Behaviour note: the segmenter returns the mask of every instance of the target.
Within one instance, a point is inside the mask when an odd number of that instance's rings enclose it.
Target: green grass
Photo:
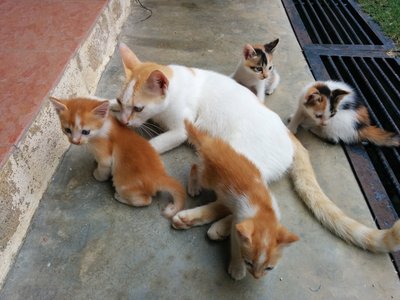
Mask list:
[[[397,50],[400,50],[400,0],[357,0],[364,12],[365,12],[371,16],[380,26],[383,32],[395,42]]]

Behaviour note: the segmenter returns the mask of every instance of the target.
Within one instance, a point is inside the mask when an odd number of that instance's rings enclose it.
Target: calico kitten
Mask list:
[[[271,95],[279,84],[280,77],[276,69],[273,64],[273,53],[280,39],[277,39],[264,45],[255,45],[245,44],[243,51],[243,56],[240,61],[235,72],[230,76],[239,83],[245,86],[254,92],[262,103],[264,102],[265,94]]]
[[[231,78],[212,71],[176,65],[163,65],[151,62],[141,62],[135,54],[125,45],[121,43],[120,50],[126,77],[126,81],[120,99],[122,118],[130,126],[138,127],[151,119],[163,128],[164,132],[149,141],[159,154],[176,148],[187,140],[187,134],[184,123],[185,118],[194,123],[196,127],[214,137],[220,138],[230,145],[233,149],[244,156],[255,165],[260,172],[263,182],[267,184],[277,180],[288,172],[296,192],[320,222],[339,237],[360,247],[372,251],[388,252],[400,250],[400,220],[389,229],[381,230],[363,225],[347,215],[337,207],[322,190],[318,183],[309,158],[308,152],[287,128],[278,115],[260,103],[250,90],[238,84]],[[190,224],[196,220],[188,218],[186,223]],[[215,217],[211,211],[209,218]]]
[[[150,204],[157,191],[167,191],[173,196],[174,202],[168,205],[162,213],[167,217],[171,217],[184,208],[185,193],[181,184],[167,174],[159,156],[149,142],[131,130],[119,123],[109,112],[109,102],[83,98],[78,98],[66,100],[61,100],[51,97],[52,102],[59,116],[62,130],[72,144],[88,144],[90,150],[94,155],[98,165],[93,174],[97,181],[107,181],[112,174],[113,183],[116,189],[115,198],[121,202],[133,206],[146,206]]]
[[[337,143],[341,141],[349,144],[367,141],[379,146],[400,146],[400,137],[398,134],[386,131],[371,124],[367,108],[362,104],[351,87],[343,82],[329,81],[319,81],[310,84],[305,87],[300,97],[298,109],[289,122],[288,127],[293,133],[296,133],[298,126],[301,125],[320,137],[333,143]]]
[[[229,267],[229,273],[236,281],[246,276],[246,269],[257,279],[264,275],[275,267],[282,254],[283,249],[299,239],[296,235],[287,230],[279,221],[280,216],[278,208],[266,185],[264,184],[260,173],[254,164],[222,140],[218,138],[212,138],[194,127],[192,123],[185,121],[186,129],[188,133],[189,142],[194,145],[200,157],[201,166],[193,165],[189,182],[189,193],[193,196],[199,193],[201,187],[214,190],[217,195],[217,200],[203,206],[181,212],[173,217],[173,226],[178,229],[189,227],[185,220],[190,219],[194,220],[191,226],[200,225],[210,222],[208,212],[223,217],[231,212],[233,217],[226,217],[212,226],[208,233],[211,239],[218,238],[222,235],[228,236],[231,231],[231,257]],[[225,222],[229,218],[228,226],[224,226],[218,236],[215,236],[217,230],[221,228],[221,222]]]

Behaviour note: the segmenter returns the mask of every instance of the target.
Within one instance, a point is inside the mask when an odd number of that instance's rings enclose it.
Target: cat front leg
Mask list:
[[[208,237],[212,240],[221,240],[225,239],[229,237],[232,224],[233,215],[229,215],[213,223],[207,232]]]
[[[291,117],[288,125],[287,126],[288,129],[294,134],[298,133],[297,132],[297,130],[300,125],[305,119],[304,113],[299,109],[298,109],[295,114]]]
[[[243,279],[246,275],[246,266],[241,254],[241,251],[236,230],[235,231],[235,226],[231,226],[231,256],[228,271],[228,272],[234,280],[239,280]]]
[[[111,174],[111,165],[107,164],[103,164],[99,163],[96,169],[94,170],[93,175],[96,180],[101,182],[106,181],[110,178]]]
[[[154,147],[156,151],[160,154],[164,153],[179,146],[187,140],[187,136],[186,131],[183,126],[182,128],[173,129],[159,135],[159,136],[155,137],[150,140],[150,144]]]
[[[261,103],[264,103],[265,95],[265,80],[261,80],[257,83],[256,88],[256,94],[258,98]]]
[[[271,76],[271,79],[267,81],[265,89],[265,93],[266,95],[270,95],[274,92],[278,85],[280,81],[280,75],[275,71],[273,71],[270,76]]]
[[[215,220],[223,217],[230,213],[227,207],[218,201],[216,201],[205,205],[186,210],[180,211],[173,217],[172,222],[172,226],[176,229],[187,229],[195,226],[199,226],[210,223]]]

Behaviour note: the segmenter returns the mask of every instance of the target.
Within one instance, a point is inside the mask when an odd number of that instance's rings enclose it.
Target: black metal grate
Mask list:
[[[321,59],[330,77],[335,80],[341,80],[350,84],[356,88],[365,104],[368,108],[372,122],[381,127],[394,132],[400,133],[400,80],[398,74],[400,74],[400,67],[393,58],[387,58],[336,56],[330,56],[322,55]],[[372,159],[372,163],[382,181],[384,187],[393,203],[398,215],[400,214],[400,152],[399,148],[392,148],[378,147],[369,145],[365,147],[368,154]]]
[[[357,4],[351,0],[282,0],[294,30],[313,74],[316,80],[342,80],[354,87],[361,99],[368,108],[372,122],[376,125],[390,131],[400,133],[400,67],[399,60],[389,55],[394,46],[393,42],[385,37],[367,15],[361,12]],[[342,144],[358,181],[379,228],[390,228],[400,216],[400,149],[379,147],[371,145],[346,145]],[[391,255],[396,269],[400,272],[400,251]]]
[[[367,23],[360,15],[358,11],[347,1],[322,0],[300,0],[293,1],[298,12],[306,28],[313,43],[318,44],[350,44],[373,45],[383,45],[383,43]]]

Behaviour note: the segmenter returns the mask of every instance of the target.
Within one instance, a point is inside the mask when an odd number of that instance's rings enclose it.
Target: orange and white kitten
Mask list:
[[[367,141],[379,146],[400,146],[400,137],[398,134],[386,131],[371,124],[367,108],[362,104],[351,87],[343,82],[329,81],[318,81],[308,85],[304,88],[299,100],[299,105],[296,112],[291,118],[288,127],[295,134],[299,125],[301,125],[318,136],[333,143],[337,143],[341,141],[349,144]]]
[[[273,64],[273,53],[280,39],[277,39],[264,45],[255,45],[245,44],[243,51],[243,56],[239,63],[235,72],[230,76],[239,83],[248,88],[256,94],[260,102],[264,103],[265,94],[271,95],[279,84],[280,77],[276,69]]]
[[[245,157],[237,152],[229,145],[220,138],[213,138],[195,128],[192,123],[185,121],[186,129],[188,133],[189,142],[193,144],[198,152],[201,162],[200,166],[193,165],[189,181],[188,193],[193,196],[199,193],[201,187],[214,190],[217,195],[217,201],[208,204],[181,212],[173,217],[173,227],[179,229],[185,229],[193,226],[206,224],[218,217],[226,217],[213,224],[208,233],[210,239],[220,239],[231,234],[231,257],[229,267],[229,273],[236,281],[246,276],[246,269],[257,279],[264,275],[275,267],[282,254],[283,249],[299,239],[296,235],[287,230],[279,221],[280,215],[278,207],[263,180],[261,174],[254,164]],[[187,222],[188,218],[194,222]]]
[[[98,165],[93,174],[97,181],[107,181],[112,174],[113,183],[116,189],[115,199],[128,205],[135,206],[146,206],[150,204],[157,191],[167,191],[173,196],[174,202],[169,204],[163,211],[164,216],[171,217],[184,208],[185,192],[181,184],[166,173],[163,163],[157,153],[147,140],[121,124],[109,113],[109,102],[83,98],[61,100],[51,97],[52,102],[59,116],[62,129],[70,142],[77,145],[88,144],[90,150],[94,155]]]

